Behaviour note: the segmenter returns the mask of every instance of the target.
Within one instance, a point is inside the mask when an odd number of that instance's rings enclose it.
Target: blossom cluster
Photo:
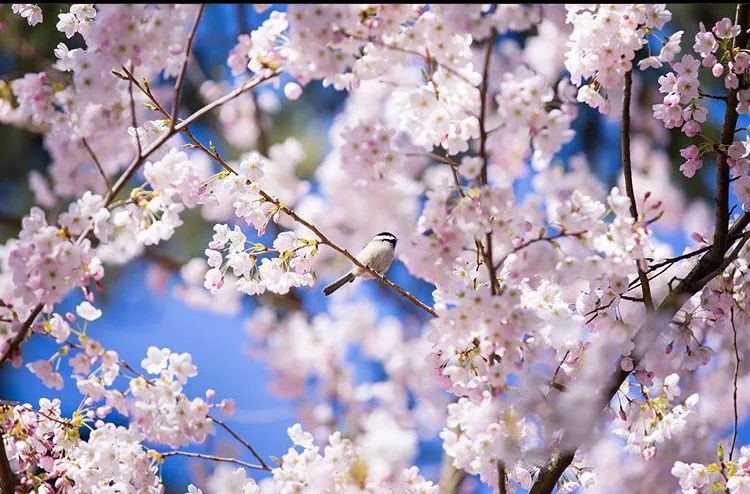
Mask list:
[[[81,494],[92,492],[113,492],[122,491],[158,494],[164,490],[157,472],[158,468],[140,442],[145,438],[132,430],[109,423],[90,432],[87,442],[82,440],[77,430],[87,421],[80,413],[68,420],[60,415],[60,400],[50,400],[42,398],[36,410],[27,403],[9,408],[3,407],[2,416],[4,430],[9,432],[3,435],[4,446],[10,459],[11,472],[19,476],[19,492],[34,492],[43,493],[66,492]]]
[[[623,79],[624,74],[631,70],[636,53],[647,43],[647,36],[651,30],[660,29],[671,19],[671,14],[663,5],[627,4],[617,5],[580,4],[567,7],[566,21],[574,26],[568,42],[568,49],[566,53],[565,66],[570,73],[571,81],[580,88],[578,92],[578,100],[605,112],[609,109],[608,92],[616,87]],[[678,32],[666,43],[657,61],[670,62],[674,56],[675,51],[679,51],[679,42],[682,32]]]
[[[675,462],[670,473],[679,479],[680,490],[686,494],[701,492],[709,489],[727,492],[731,494],[740,494],[746,492],[750,489],[750,447],[744,445],[740,450],[740,457],[736,460],[720,458],[718,462],[711,464]]]
[[[371,493],[391,491],[407,494],[437,494],[438,487],[423,478],[416,467],[405,468],[401,471],[389,472],[378,471],[373,462],[400,453],[404,447],[395,447],[400,444],[386,437],[370,438],[366,436],[358,443],[344,437],[338,432],[331,434],[324,449],[315,445],[312,434],[303,430],[298,423],[287,429],[290,438],[299,451],[293,446],[281,459],[281,466],[273,471],[274,487],[282,492],[297,490],[304,492],[330,492],[334,493],[355,492]],[[367,451],[373,446],[379,447],[378,451]],[[382,428],[372,432],[378,435],[382,434]],[[377,445],[368,445],[373,441],[377,441]],[[397,464],[399,460],[388,458]]]
[[[281,294],[288,293],[291,288],[311,285],[314,281],[310,260],[317,252],[317,242],[298,237],[294,232],[282,232],[275,239],[271,249],[260,243],[254,243],[247,248],[247,238],[237,225],[232,230],[226,225],[219,224],[214,227],[215,233],[206,252],[208,266],[212,267],[205,274],[204,286],[213,292],[220,289],[225,281],[225,273],[230,269],[234,279],[234,287],[241,292],[250,295],[261,294],[267,290]],[[279,256],[257,260],[260,255],[274,253]],[[226,259],[223,257],[226,250]]]
[[[685,399],[684,404],[672,405],[672,401],[681,394],[679,374],[672,374],[664,378],[661,384],[661,393],[654,395],[645,387],[641,388],[643,400],[639,411],[634,410],[634,404],[629,407],[632,412],[629,418],[625,409],[621,408],[620,418],[625,415],[626,426],[616,429],[615,433],[626,438],[627,442],[626,450],[630,452],[639,452],[647,459],[654,455],[656,449],[656,445],[662,443],[683,432],[688,425],[691,418],[695,413],[699,397],[696,393]]]
[[[92,217],[98,215],[101,209],[101,197],[88,196],[72,205],[68,213],[61,215],[61,220],[69,224],[74,230],[61,229],[47,223],[44,212],[38,208],[33,208],[28,216],[23,219],[22,228],[17,241],[13,243],[7,260],[14,286],[14,296],[22,299],[25,304],[30,305],[45,303],[53,304],[59,302],[70,289],[76,286],[87,287],[89,279],[98,280],[104,275],[101,263],[95,255],[88,238],[79,243],[70,235],[80,234],[83,230],[83,216]]]
[[[181,266],[175,294],[190,305],[229,315],[242,311],[240,294],[263,295],[246,324],[251,340],[250,354],[267,364],[271,392],[297,401],[300,422],[287,430],[293,445],[262,481],[251,480],[246,470],[221,467],[187,492],[394,492],[434,494],[440,489],[412,466],[421,440],[440,437],[447,463],[499,491],[529,490],[540,471],[540,458],[569,440],[582,448],[560,480],[560,491],[609,489],[607,470],[629,458],[623,473],[637,493],[669,481],[694,494],[714,487],[734,493],[748,490],[747,455],[706,465],[698,457],[726,420],[729,363],[743,351],[733,336],[750,321],[745,292],[750,280],[750,248],[739,246],[718,275],[656,324],[649,355],[636,354],[633,339],[649,315],[646,305],[668,298],[674,280],[684,279],[709,245],[712,215],[674,188],[668,156],[661,148],[667,129],[679,128],[691,142],[681,151],[683,175],[694,177],[709,152],[727,161],[736,195],[747,211],[750,200],[750,141],[739,138],[718,145],[703,134],[709,113],[699,75],[707,68],[737,102],[737,113],[750,113],[750,91],[743,87],[750,65],[747,49],[733,46],[744,29],[726,18],[695,35],[694,53],[678,57],[683,31],[674,31],[653,55],[651,45],[672,14],[662,5],[523,6],[519,5],[292,5],[287,12],[271,12],[258,28],[240,37],[226,60],[239,85],[233,95],[227,82],[201,81],[199,95],[218,110],[218,127],[231,151],[204,144],[172,121],[161,103],[160,76],[175,77],[182,69],[195,6],[75,5],[58,15],[57,29],[78,47],[56,46],[54,70],[26,74],[9,83],[14,98],[0,102],[0,120],[41,133],[52,163],[47,174],[29,174],[38,205],[23,218],[19,235],[0,247],[0,352],[28,328],[55,341],[59,349],[48,358],[29,362],[25,368],[53,390],[65,386],[67,367],[83,400],[70,419],[61,417],[59,401],[41,400],[38,407],[2,405],[5,446],[23,492],[162,492],[158,466],[168,455],[143,447],[145,441],[176,448],[203,442],[216,432],[211,410],[232,411],[234,402],[184,393],[197,371],[190,354],[150,345],[138,371],[91,335],[90,324],[103,314],[94,304],[106,264],[124,264],[173,237],[192,208],[214,227],[204,253]],[[635,196],[626,175],[609,188],[579,155],[561,167],[555,161],[575,135],[580,102],[606,112],[642,49],[639,68],[664,68],[652,114],[633,111],[631,145]],[[372,303],[352,300],[357,282],[331,299],[323,313],[305,313],[307,287],[350,266],[341,249],[356,248],[384,228],[400,237],[396,257],[413,277],[433,285],[431,309],[439,316],[426,322],[421,305],[405,302],[404,318],[382,316]],[[311,174],[305,138],[280,140],[268,121],[283,105],[294,105],[313,80],[348,94],[329,131],[330,150]],[[283,72],[292,79],[254,96],[243,90],[247,77],[274,79]],[[692,245],[678,257],[656,231],[682,229]],[[11,10],[31,25],[42,22],[39,6],[15,3]],[[84,297],[72,314],[54,307],[76,288]],[[137,188],[111,190],[112,179],[126,168]],[[171,276],[164,266],[148,280],[163,290]],[[615,389],[601,425],[602,389]],[[628,376],[618,388],[606,380],[613,369]],[[352,353],[373,373],[365,381]],[[125,427],[112,423],[114,411],[127,418]],[[92,431],[84,442],[78,429]]]
[[[43,22],[43,14],[41,8],[35,4],[12,4],[12,11],[26,20],[29,26],[34,26],[42,22]]]
[[[52,159],[49,171],[51,185],[38,179],[31,183],[39,196],[48,192],[59,198],[79,196],[87,190],[99,193],[106,191],[98,166],[110,177],[127,165],[136,151],[135,146],[125,146],[110,136],[120,135],[132,125],[128,84],[111,73],[130,66],[136,77],[147,80],[162,72],[168,76],[175,76],[184,58],[182,47],[188,28],[188,20],[193,18],[195,6],[155,6],[140,5],[120,6],[73,4],[69,12],[60,14],[58,28],[69,37],[78,32],[85,42],[85,48],[71,48],[61,42],[54,51],[57,61],[55,68],[72,76],[61,85],[46,72],[26,75],[10,83],[18,106],[3,105],[0,112],[0,120],[18,125],[32,125],[37,131],[44,131],[44,144]],[[36,11],[30,4],[17,4],[16,10],[28,14],[29,21],[38,19]],[[137,118],[143,122],[145,113],[136,101]],[[90,151],[98,157],[98,164]]]
[[[55,313],[35,330],[52,338],[62,347],[49,359],[28,363],[26,367],[49,387],[62,389],[64,381],[59,369],[61,361],[66,360],[72,369],[72,376],[78,390],[84,396],[85,414],[90,419],[97,419],[96,427],[106,425],[103,421],[114,409],[130,419],[128,430],[152,441],[176,447],[205,441],[207,435],[214,433],[214,427],[207,413],[214,406],[223,407],[229,403],[210,404],[201,398],[189,399],[183,392],[183,388],[189,379],[198,375],[190,354],[173,352],[168,348],[148,347],[147,356],[140,362],[145,374],[136,371],[121,359],[116,351],[106,349],[95,339],[88,334],[88,323],[96,320],[103,315],[101,311],[85,300],[76,309],[77,317],[73,314],[62,316]],[[124,390],[117,386],[119,377],[128,381]]]
[[[298,312],[281,319],[268,308],[259,309],[244,325],[254,341],[251,350],[252,357],[264,360],[271,374],[270,391],[282,397],[296,396],[300,399],[300,414],[304,420],[304,424],[319,440],[344,427],[353,430],[367,430],[376,418],[387,421],[394,430],[409,424],[417,424],[420,430],[434,432],[442,419],[446,398],[438,393],[438,385],[421,379],[422,374],[431,372],[430,343],[423,338],[410,338],[402,324],[394,318],[382,323],[377,320],[374,307],[366,302],[338,304],[327,314],[309,318]],[[387,377],[378,382],[356,383],[357,368],[349,361],[346,349],[355,345],[360,346],[368,361],[376,362],[383,367]],[[294,366],[287,366],[275,356],[282,350],[298,363]],[[373,411],[386,411],[386,415],[371,415]],[[306,383],[311,381],[316,383],[310,390]],[[414,359],[415,354],[424,357]],[[410,395],[415,403],[410,404]]]

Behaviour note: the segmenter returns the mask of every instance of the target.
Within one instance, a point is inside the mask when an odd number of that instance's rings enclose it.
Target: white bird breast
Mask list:
[[[394,256],[394,248],[391,243],[384,241],[370,241],[356,257],[363,264],[382,274],[390,267]],[[358,267],[355,267],[354,274],[365,279],[373,277],[368,272]]]

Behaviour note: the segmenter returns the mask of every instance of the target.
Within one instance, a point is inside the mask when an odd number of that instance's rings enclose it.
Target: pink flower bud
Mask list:
[[[716,64],[717,60],[714,54],[709,54],[703,59],[702,63],[703,67],[707,68],[711,67],[715,64]]]
[[[741,50],[735,57],[735,63],[734,72],[740,74],[746,72],[750,66],[750,54]]]
[[[690,236],[691,239],[699,243],[707,244],[707,242],[701,234],[697,232],[692,232]]]
[[[234,415],[236,408],[235,401],[231,399],[225,399],[220,403],[220,407],[223,412],[227,415]]]
[[[724,72],[724,67],[721,63],[716,63],[712,68],[712,72],[713,76],[718,78],[722,76]]]
[[[724,84],[727,89],[735,89],[738,87],[739,83],[738,77],[734,74],[732,73],[728,73],[730,74],[727,74],[724,80]]]
[[[689,137],[694,137],[701,133],[701,127],[699,123],[694,120],[689,120],[683,125],[682,130],[685,135]]]

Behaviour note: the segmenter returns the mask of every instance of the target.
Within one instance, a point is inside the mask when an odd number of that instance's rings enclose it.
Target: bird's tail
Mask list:
[[[343,286],[347,283],[352,282],[355,278],[354,272],[350,272],[340,278],[324,288],[323,291],[324,295],[328,296]]]

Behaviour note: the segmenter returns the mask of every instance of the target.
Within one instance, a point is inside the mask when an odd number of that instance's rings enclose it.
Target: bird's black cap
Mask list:
[[[379,240],[389,242],[393,244],[395,246],[397,242],[397,237],[393,234],[389,232],[382,232],[377,234],[374,238],[375,238]]]

